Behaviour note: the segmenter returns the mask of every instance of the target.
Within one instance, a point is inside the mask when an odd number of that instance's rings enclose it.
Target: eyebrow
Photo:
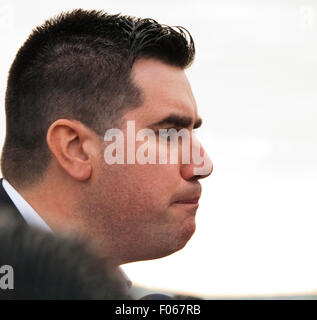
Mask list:
[[[171,114],[165,118],[151,125],[153,126],[157,126],[172,125],[179,128],[187,128],[191,126],[193,122],[193,120],[191,117],[176,115],[178,114]],[[192,128],[196,129],[199,128],[202,124],[202,119],[200,118],[194,123],[194,127]]]

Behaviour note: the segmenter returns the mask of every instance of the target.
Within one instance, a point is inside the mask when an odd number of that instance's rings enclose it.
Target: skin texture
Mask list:
[[[179,250],[184,247],[195,231],[195,217],[198,206],[197,201],[201,193],[199,179],[207,177],[212,171],[212,165],[209,172],[203,175],[194,176],[194,163],[184,164],[180,163],[176,164],[107,164],[104,159],[104,151],[109,143],[79,122],[60,118],[50,126],[47,135],[47,142],[54,157],[44,179],[38,186],[25,190],[19,190],[24,197],[54,230],[71,233],[87,239],[96,252],[103,258],[111,258],[114,265],[136,261],[163,257]],[[134,119],[136,131],[145,128],[154,130],[176,128],[172,124],[152,125],[172,114],[191,118],[193,122],[186,128],[191,131],[199,118],[196,103],[184,71],[177,67],[171,66],[153,59],[140,59],[133,65],[132,76],[134,81],[143,93],[143,102],[141,106],[124,114],[122,121],[122,130],[126,138],[126,122]],[[138,141],[135,150],[144,142]],[[197,140],[192,139],[192,143],[199,144]],[[197,198],[191,203],[185,202]]]

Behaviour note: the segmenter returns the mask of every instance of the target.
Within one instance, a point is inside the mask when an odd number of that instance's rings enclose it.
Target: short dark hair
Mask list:
[[[9,212],[2,212],[0,214],[0,267],[8,265],[13,268],[13,289],[0,290],[0,300],[6,299],[15,300],[31,300],[35,299],[56,300],[114,300],[131,299],[126,293],[125,279],[117,274],[115,270],[104,258],[101,263],[84,242],[33,228],[21,222],[13,221]]]
[[[5,102],[6,114],[6,137],[3,149],[1,167],[4,177],[13,184],[24,186],[32,184],[42,178],[51,159],[51,155],[46,142],[46,134],[50,125],[59,118],[78,120],[93,130],[99,135],[103,135],[106,129],[115,124],[122,116],[124,111],[138,107],[142,102],[142,93],[131,80],[131,69],[136,60],[142,58],[154,58],[168,64],[185,69],[193,62],[195,51],[194,42],[189,32],[181,27],[171,27],[160,24],[152,19],[143,19],[120,15],[112,15],[99,11],[86,11],[81,8],[56,16],[35,29],[18,52],[9,72]]]

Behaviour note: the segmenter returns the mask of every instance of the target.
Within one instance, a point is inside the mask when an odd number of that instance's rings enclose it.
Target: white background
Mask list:
[[[197,231],[185,249],[169,257],[157,260],[126,265],[125,270],[134,283],[150,287],[180,291],[212,297],[235,297],[310,293],[317,292],[317,258],[316,254],[317,236],[316,199],[317,163],[317,0],[260,0],[238,1],[218,0],[172,1],[168,0],[152,1],[105,0],[65,1],[14,1],[0,0],[0,35],[1,39],[0,64],[0,146],[3,142],[5,127],[3,107],[7,73],[17,51],[34,27],[53,15],[63,11],[81,7],[87,9],[103,9],[111,13],[121,13],[143,17],[150,17],[166,24],[184,26],[191,32],[196,43],[197,54],[195,63],[188,73],[204,124],[199,135],[214,163],[214,171],[211,177],[203,182],[203,193],[197,217]]]

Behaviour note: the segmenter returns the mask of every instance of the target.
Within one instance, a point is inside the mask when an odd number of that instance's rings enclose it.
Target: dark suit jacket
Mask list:
[[[3,179],[0,179],[0,217],[4,214],[8,214],[16,221],[20,223],[25,223],[25,222],[22,216],[18,210],[15,206],[10,198],[4,189],[2,183]]]

